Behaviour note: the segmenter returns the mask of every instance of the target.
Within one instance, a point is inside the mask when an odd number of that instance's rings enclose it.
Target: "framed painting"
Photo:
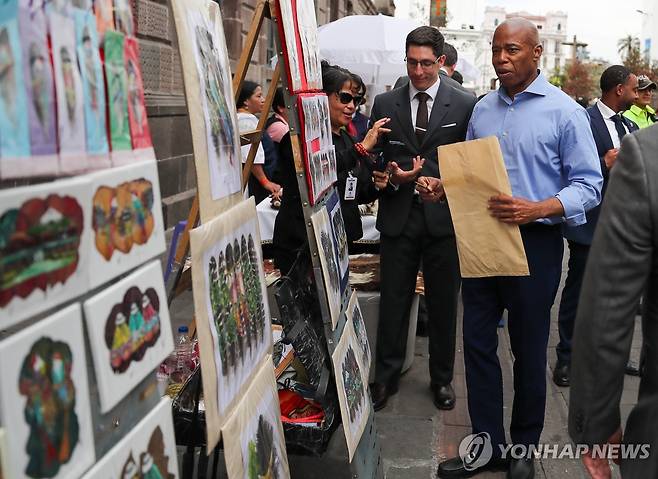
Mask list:
[[[47,310],[86,292],[88,288],[88,262],[91,234],[91,184],[83,177],[37,185],[1,190],[0,195],[0,329],[4,329],[29,317]]]
[[[187,104],[191,126],[200,208],[201,221],[205,223],[242,199],[241,190],[242,159],[231,72],[220,10],[215,2],[204,0],[173,0],[172,5],[182,64]]]
[[[315,3],[311,0],[278,0],[279,31],[287,67],[288,83],[295,94],[304,91],[317,91],[322,89],[321,67],[317,34],[317,23],[315,13]]]
[[[102,42],[106,31],[114,29],[114,25],[113,4],[112,0],[93,0],[93,8],[96,21],[99,38]]]
[[[31,4],[29,0],[20,0],[19,5],[19,28],[21,43],[23,82],[21,86],[26,95],[26,106],[29,128],[29,145],[31,156],[0,157],[0,176],[5,179],[35,176],[56,175],[58,171],[58,166],[54,88],[53,81],[53,74],[47,42],[47,23],[42,4],[38,2]],[[20,108],[20,97],[16,106]]]
[[[110,168],[109,148],[107,136],[105,87],[101,60],[99,50],[99,43],[95,18],[90,11],[73,8],[76,31],[76,41],[83,91],[86,140],[89,168],[94,169]]]
[[[155,161],[148,161],[102,171],[89,175],[92,183],[91,190],[92,227],[93,245],[90,249],[89,272],[89,285],[94,288],[164,252],[165,248],[164,228],[157,166]]]
[[[123,34],[109,29],[105,32],[104,43],[104,55],[107,92],[110,143],[112,155],[112,162],[114,166],[121,166],[133,161],[128,108],[128,101],[127,78],[125,66],[125,38]]]
[[[3,426],[12,432],[12,440],[7,442],[8,476],[13,477],[72,479],[80,477],[83,472],[93,464],[95,456],[93,430],[90,409],[87,371],[81,313],[79,304],[74,304],[0,342],[0,380],[3,386],[0,390],[0,411]]]
[[[163,398],[154,409],[108,452],[97,462],[95,466],[84,475],[82,479],[124,479],[128,478],[153,479],[179,479],[174,429],[173,425],[171,399]]]
[[[298,99],[298,109],[300,117],[300,125],[302,132],[303,156],[310,202],[313,206],[319,199],[337,180],[335,152],[331,135],[331,128],[329,116],[329,109],[327,96],[323,93],[317,94],[299,94]]]
[[[242,398],[255,373],[272,349],[272,336],[270,316],[266,290],[260,236],[254,198],[246,200],[209,222],[191,231],[190,235],[192,260],[193,291],[202,366],[202,376],[205,395],[208,452],[212,450],[219,440],[219,431],[229,413]]]
[[[332,189],[327,200],[326,206],[331,227],[333,243],[340,280],[340,287],[342,297],[348,289],[349,285],[349,261],[348,242],[338,194],[336,189]]]
[[[80,71],[78,65],[74,19],[59,13],[53,7],[48,14],[50,37],[55,79],[59,145],[60,155],[60,172],[65,173],[76,173],[85,171],[88,166],[86,152],[86,146],[83,89]]]
[[[264,363],[261,367],[240,404],[223,429],[225,455],[228,477],[232,479],[255,478],[274,478],[285,479],[290,477],[276,383],[272,363]]]
[[[325,292],[327,299],[332,326],[334,330],[340,315],[342,303],[341,286],[341,279],[340,272],[334,245],[333,234],[330,220],[327,208],[324,206],[311,216],[311,218],[323,275]]]
[[[0,72],[0,127],[0,153],[2,173],[6,170],[9,174],[13,170],[12,165],[21,164],[28,161],[31,153],[30,142],[27,93],[25,88],[24,63],[21,46],[21,38],[19,27],[18,0],[4,2],[0,7]]]
[[[137,160],[146,160],[155,158],[148,121],[144,97],[144,92],[139,55],[138,41],[132,37],[126,37],[125,42],[125,51],[124,51],[127,82],[128,100],[128,110],[133,154]]]
[[[364,377],[368,379],[372,360],[370,346],[363,316],[359,303],[357,292],[353,291],[349,302],[346,314],[347,322],[351,322],[353,327],[356,343],[359,347],[360,359],[364,369]]]
[[[84,303],[84,310],[87,329],[90,338],[93,361],[100,398],[101,412],[106,413],[111,409],[163,361],[175,348],[163,280],[162,268],[159,261],[153,261],[107,288]]]
[[[350,463],[352,459],[368,420],[371,400],[367,387],[368,376],[366,374],[359,354],[360,350],[355,335],[352,322],[347,321],[340,339],[332,357],[344,432],[348,448]]]

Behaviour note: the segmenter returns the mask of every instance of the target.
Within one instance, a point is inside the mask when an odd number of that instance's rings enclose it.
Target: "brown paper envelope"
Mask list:
[[[520,231],[518,226],[505,224],[491,216],[488,209],[488,199],[498,194],[512,195],[511,188],[497,137],[493,136],[485,138],[442,146],[438,148],[439,167],[455,230],[462,278],[470,278],[500,276],[529,276],[529,270]]]

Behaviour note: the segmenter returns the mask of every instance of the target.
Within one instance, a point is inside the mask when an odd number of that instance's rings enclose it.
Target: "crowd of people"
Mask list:
[[[380,234],[381,290],[374,383],[369,385],[375,410],[382,409],[397,391],[405,354],[409,314],[419,269],[423,270],[428,317],[430,390],[437,409],[450,410],[456,405],[452,384],[459,291],[463,302],[463,339],[469,416],[474,434],[486,433],[494,449],[491,460],[474,468],[463,455],[440,462],[438,477],[468,477],[486,470],[506,470],[509,478],[534,478],[534,461],[530,458],[511,459],[500,454],[509,442],[526,446],[538,445],[545,416],[547,353],[551,310],[560,284],[565,238],[569,249],[568,272],[559,307],[559,341],[552,381],[563,387],[571,386],[569,429],[575,442],[591,445],[613,443],[622,440],[619,405],[625,370],[642,376],[639,403],[631,415],[625,440],[658,446],[653,419],[658,412],[655,381],[657,370],[655,320],[658,299],[653,294],[656,265],[652,253],[657,242],[654,183],[658,178],[658,128],[653,104],[656,84],[645,75],[637,76],[622,65],[609,66],[600,77],[601,97],[586,110],[549,81],[538,68],[543,50],[535,24],[515,17],[498,25],[492,39],[492,62],[501,87],[478,98],[462,86],[456,67],[457,52],[435,27],[422,26],[409,33],[405,45],[407,74],[389,91],[375,97],[369,120],[361,111],[367,90],[360,77],[340,67],[322,63],[323,88],[328,97],[332,136],[337,158],[338,191],[350,246],[363,235],[358,205],[378,200],[377,228]],[[491,215],[506,224],[519,226],[531,274],[524,277],[461,278],[451,213],[440,178],[437,146],[491,136],[498,137],[513,194],[490,197],[487,207]],[[263,149],[255,158],[253,195],[259,187],[276,196],[284,190],[273,238],[275,264],[285,275],[307,240],[282,90],[277,91]],[[502,374],[497,354],[499,321],[506,310],[514,362],[514,401],[508,435],[504,423]],[[255,114],[262,113],[262,88],[247,82],[238,103],[241,132],[255,128]],[[634,320],[641,296],[645,317],[645,344],[639,369],[627,365]],[[622,461],[623,477],[658,477],[658,456],[641,462]],[[583,460],[592,477],[611,477],[607,460],[587,455]],[[356,180],[356,194],[346,195],[346,179]],[[267,143],[273,144],[275,166],[268,161]]]

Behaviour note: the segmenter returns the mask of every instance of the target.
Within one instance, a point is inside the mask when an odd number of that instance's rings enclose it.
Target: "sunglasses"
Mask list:
[[[349,104],[350,102],[354,102],[354,106],[360,106],[364,101],[364,96],[355,96],[348,92],[341,91],[336,93],[340,102],[345,105]]]

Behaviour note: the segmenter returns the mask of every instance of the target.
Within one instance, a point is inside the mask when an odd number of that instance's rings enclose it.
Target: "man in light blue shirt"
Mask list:
[[[536,27],[527,20],[515,18],[502,23],[495,31],[492,44],[493,64],[501,84],[500,90],[487,94],[475,107],[468,127],[467,140],[495,135],[499,139],[513,195],[499,195],[491,198],[488,206],[491,214],[503,223],[520,225],[531,276],[463,279],[462,288],[464,314],[463,337],[469,411],[473,432],[490,439],[494,452],[490,460],[471,450],[467,456],[450,459],[439,464],[439,477],[467,477],[481,470],[508,469],[508,478],[534,478],[534,460],[504,457],[500,447],[506,444],[503,409],[503,382],[497,352],[497,325],[503,311],[507,309],[510,341],[514,357],[514,400],[510,433],[513,444],[537,445],[543,428],[546,394],[546,367],[551,307],[559,285],[563,252],[563,243],[559,224],[579,225],[586,222],[586,212],[600,202],[603,178],[586,111],[565,94],[550,84],[537,69],[542,51]],[[440,185],[419,178],[421,183],[430,185],[432,192],[423,194],[423,199],[431,201],[441,198]]]

